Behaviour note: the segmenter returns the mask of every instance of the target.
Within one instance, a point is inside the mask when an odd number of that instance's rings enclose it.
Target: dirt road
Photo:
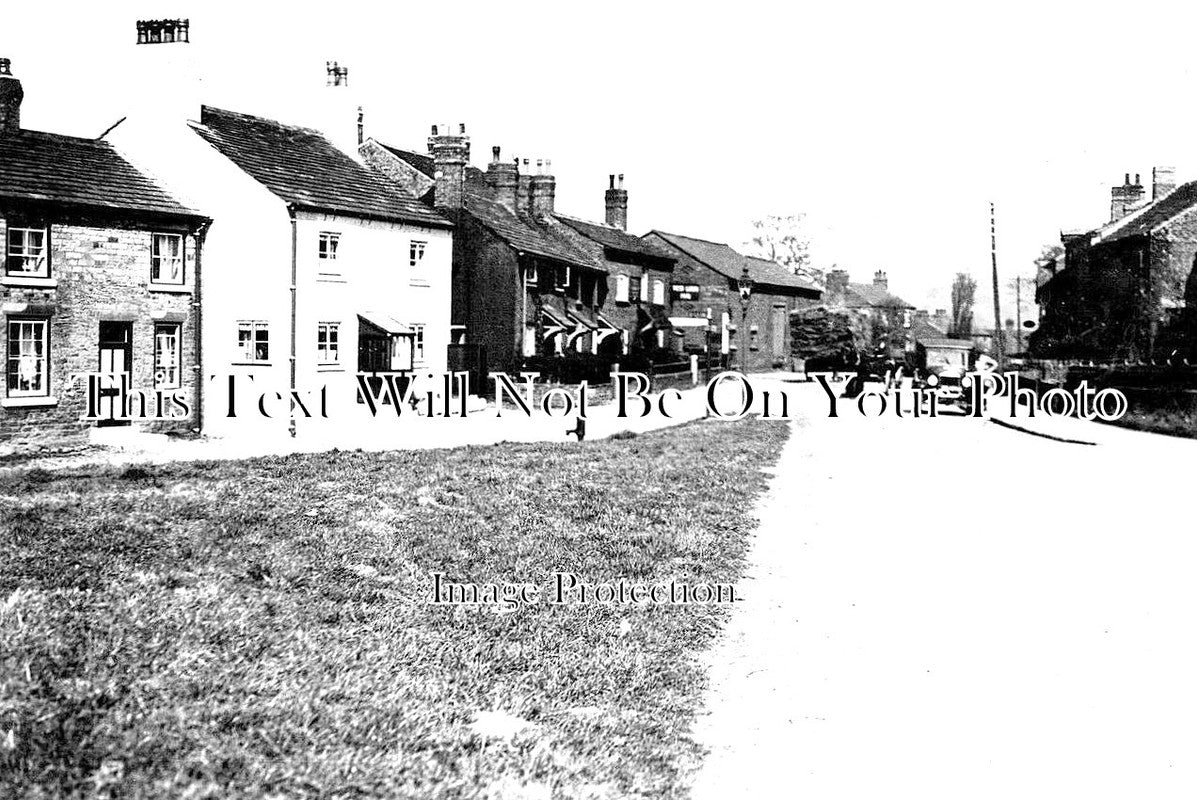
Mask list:
[[[1197,537],[1192,501],[1197,442],[1142,435],[1092,447],[1048,441],[977,420],[832,419],[809,388],[810,421],[798,424],[778,466],[774,489],[764,504],[745,596],[711,659],[712,687],[695,735],[713,751],[694,780],[694,797],[933,798],[1192,797],[1197,790]]]

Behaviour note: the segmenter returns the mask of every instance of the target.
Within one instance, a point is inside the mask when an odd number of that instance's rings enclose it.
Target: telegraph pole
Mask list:
[[[1020,354],[1023,353],[1022,340],[1021,297],[1021,276],[1016,276],[1016,327],[1015,331],[1016,341],[1016,352]]]
[[[998,363],[999,371],[1004,372],[1005,368],[1005,350],[1004,335],[1000,310],[1000,295],[996,251],[996,228],[994,203],[990,202],[991,216],[991,252],[994,314],[993,339],[996,359]]]

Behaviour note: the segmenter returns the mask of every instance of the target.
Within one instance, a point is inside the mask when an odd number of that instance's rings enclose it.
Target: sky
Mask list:
[[[288,121],[304,122],[330,59],[349,67],[351,88],[365,109],[367,136],[422,152],[432,123],[466,123],[475,164],[484,167],[495,144],[505,157],[552,158],[560,212],[601,221],[608,173],[624,173],[629,194],[629,228],[638,234],[654,228],[742,246],[751,235],[751,221],[770,215],[804,214],[815,267],[845,269],[860,283],[885,270],[891,291],[922,308],[948,307],[953,276],[966,271],[978,279],[977,312],[981,325],[992,320],[989,203],[996,205],[1000,284],[1034,275],[1034,258],[1064,230],[1095,227],[1109,219],[1109,188],[1131,172],[1149,185],[1152,165],[1173,165],[1181,181],[1197,178],[1197,114],[1190,42],[1197,11],[1159,3],[1049,2],[986,4],[951,2],[626,2],[395,2],[255,3],[111,0],[105,3],[7,4],[0,16],[0,57],[9,57],[25,88],[24,127],[96,137],[145,94],[134,45],[137,18],[187,17],[206,103]],[[1013,298],[1003,289],[1003,317],[1013,317]],[[1024,296],[1024,318],[1034,305]]]

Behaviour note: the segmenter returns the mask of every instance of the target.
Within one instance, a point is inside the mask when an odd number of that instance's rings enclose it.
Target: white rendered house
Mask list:
[[[205,106],[188,122],[177,112],[132,114],[105,136],[115,147],[213,220],[203,239],[203,280],[198,289],[202,369],[201,424],[205,434],[222,436],[296,432],[361,432],[364,425],[378,425],[357,393],[358,372],[444,373],[450,330],[451,223],[426,206],[395,191],[319,131]],[[297,391],[304,407],[292,409],[291,390]]]

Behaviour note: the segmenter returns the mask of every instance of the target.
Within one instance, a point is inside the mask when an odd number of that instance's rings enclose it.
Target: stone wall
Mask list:
[[[0,276],[0,311],[4,318],[0,331],[0,351],[7,359],[9,319],[49,319],[49,398],[8,398],[6,373],[0,405],[0,445],[20,450],[69,446],[85,442],[93,423],[80,419],[86,412],[86,388],[83,381],[72,381],[72,375],[99,371],[99,329],[101,320],[132,323],[132,384],[152,395],[154,383],[154,335],[156,323],[181,323],[181,390],[192,409],[190,416],[168,422],[136,423],[151,431],[188,430],[196,424],[195,312],[192,305],[196,263],[196,241],[184,229],[165,225],[151,228],[132,223],[82,219],[60,224],[50,220],[50,278],[46,280]],[[185,285],[161,286],[150,284],[151,239],[152,232],[185,234]],[[0,217],[0,242],[7,243],[7,228],[13,218]]]

